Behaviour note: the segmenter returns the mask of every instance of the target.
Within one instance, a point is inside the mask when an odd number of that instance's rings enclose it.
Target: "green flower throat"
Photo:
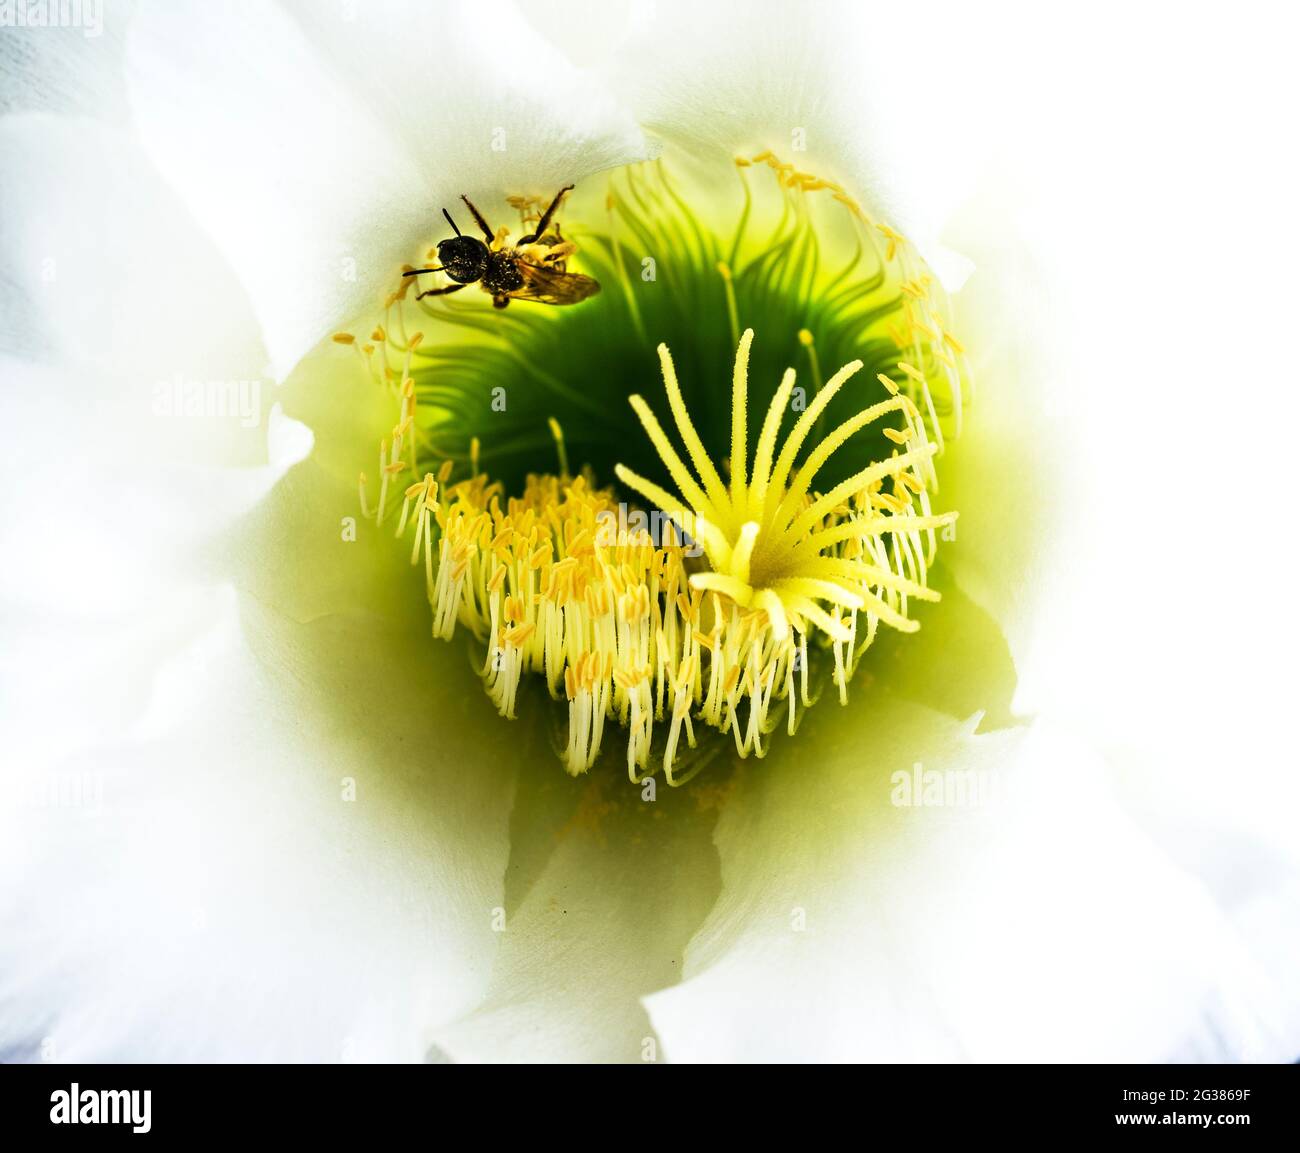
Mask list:
[[[388,300],[383,321],[366,343],[341,333],[397,408],[397,423],[380,447],[378,474],[361,477],[363,512],[408,539],[413,564],[423,569],[436,637],[471,634],[487,690],[504,716],[513,716],[524,683],[542,685],[560,703],[556,750],[570,773],[584,773],[610,752],[610,729],[625,733],[622,758],[632,781],[659,771],[679,785],[732,743],[739,756],[763,755],[776,728],[790,731],[827,677],[844,700],[854,668],[882,625],[912,632],[911,601],[937,598],[926,582],[940,540],[956,514],[936,511],[937,459],[960,430],[969,373],[940,288],[909,242],[871,217],[840,187],[764,155],[735,162],[740,185],[731,197],[677,185],[660,162],[624,170],[611,178],[603,206],[580,200],[559,213],[570,268],[600,281],[603,291],[578,305],[552,308],[525,302],[494,310],[480,293],[415,299],[438,274],[407,278]],[[545,204],[514,197],[521,237],[535,229]]]

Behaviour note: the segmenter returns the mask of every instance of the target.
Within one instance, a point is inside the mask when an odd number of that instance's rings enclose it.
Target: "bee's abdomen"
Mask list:
[[[483,288],[494,295],[506,294],[517,291],[524,285],[524,279],[517,267],[513,255],[509,252],[495,252],[490,254],[487,269],[482,280]]]

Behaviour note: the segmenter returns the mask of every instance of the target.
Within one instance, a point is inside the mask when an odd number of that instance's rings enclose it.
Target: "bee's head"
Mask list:
[[[460,235],[440,241],[437,246],[438,261],[443,270],[450,279],[459,283],[472,283],[481,279],[486,270],[489,252],[486,244],[477,238]]]

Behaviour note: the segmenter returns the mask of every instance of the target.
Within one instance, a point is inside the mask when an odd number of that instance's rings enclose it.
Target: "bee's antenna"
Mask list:
[[[442,271],[442,267],[435,267],[437,268],[415,269],[409,270],[402,273],[402,277],[406,277],[423,273]]]
[[[462,235],[459,229],[450,215],[447,209],[442,210],[444,216],[456,235],[458,237]]]

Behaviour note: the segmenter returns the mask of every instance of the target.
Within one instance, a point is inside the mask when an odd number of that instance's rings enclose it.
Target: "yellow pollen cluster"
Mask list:
[[[762,620],[688,584],[692,550],[669,525],[658,544],[646,528],[627,528],[611,492],[594,488],[590,477],[529,476],[522,497],[508,498],[482,475],[444,488],[431,475],[406,491],[416,538],[413,560],[423,555],[436,637],[450,637],[459,623],[487,644],[482,670],[487,691],[503,715],[513,718],[519,682],[526,671],[543,675],[552,695],[568,701],[569,739],[561,757],[574,775],[591,767],[599,753],[607,719],[626,729],[629,776],[638,781],[647,769],[655,723],[668,721],[669,731],[661,761],[670,783],[682,783],[671,768],[681,736],[694,746],[693,712],[722,730],[733,729],[740,753],[762,752],[766,706],[778,675],[793,710],[794,646],[761,645]],[[746,716],[741,706],[756,678],[763,687]]]

